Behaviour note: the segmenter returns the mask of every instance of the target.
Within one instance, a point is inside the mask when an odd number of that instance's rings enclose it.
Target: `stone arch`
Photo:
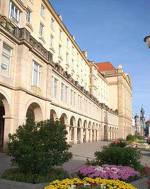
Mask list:
[[[99,128],[98,127],[98,123],[96,123],[96,127],[95,130],[96,128],[95,133],[95,139],[97,142],[98,138],[98,132]]]
[[[69,128],[70,138],[71,142],[74,142],[74,128],[76,124],[76,121],[74,116],[73,115],[70,119],[70,130]]]
[[[78,120],[77,127],[77,142],[80,143],[81,141],[81,136],[82,132],[81,134],[82,121],[80,117]]]
[[[66,126],[68,123],[68,118],[66,114],[64,113],[63,113],[60,118],[60,122],[64,125]]]
[[[57,120],[57,115],[54,109],[51,109],[50,112],[50,120],[54,122]]]
[[[10,112],[10,108],[9,103],[6,97],[0,92],[0,151],[3,151],[4,147],[4,146],[6,143],[8,139],[8,135],[10,132],[10,119],[7,119],[7,115],[8,116]]]
[[[27,109],[26,114],[26,118],[32,118],[34,121],[39,122],[37,121],[42,121],[43,119],[43,117],[42,110],[39,104],[35,102],[34,102],[30,104]]]
[[[92,141],[95,141],[95,123],[93,121],[92,130]]]
[[[88,126],[88,138],[89,142],[92,141],[92,134],[91,121],[89,121]]]
[[[87,135],[86,137],[87,133],[87,121],[85,120],[83,124],[83,142],[86,142],[87,140]]]

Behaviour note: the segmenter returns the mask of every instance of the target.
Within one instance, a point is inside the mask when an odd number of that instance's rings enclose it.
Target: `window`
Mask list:
[[[68,98],[67,100],[68,96],[68,88],[69,87],[65,86],[65,101],[67,104],[68,100]]]
[[[67,51],[66,56],[66,64],[69,64],[69,55]]]
[[[31,23],[31,10],[27,8],[26,15],[26,21],[30,23]]]
[[[73,105],[73,90],[71,88],[70,97],[70,104]]]
[[[20,11],[16,5],[11,1],[10,2],[10,11],[9,12],[10,18],[14,19],[18,24],[20,17]]]
[[[63,102],[64,98],[64,87],[65,87],[63,83],[61,83],[61,99]]]
[[[69,48],[69,39],[67,37],[67,48]]]
[[[53,95],[56,99],[57,98],[57,94],[58,86],[58,80],[55,78],[53,78]]]
[[[12,50],[8,45],[4,43],[3,45],[2,56],[2,60],[0,66],[0,73],[1,73],[8,76],[10,71],[10,67],[11,59]]]
[[[74,107],[76,103],[76,101],[75,103],[76,93],[74,91],[73,103]]]
[[[74,46],[72,46],[72,55],[74,55]]]
[[[59,47],[59,53],[58,51],[59,57],[61,57],[61,52],[62,48],[60,44]]]
[[[54,20],[55,19],[51,18],[51,29],[54,30]]]
[[[63,31],[59,30],[59,39],[62,40],[62,32]]]
[[[52,48],[53,50],[54,46],[54,36],[52,34],[50,37],[50,48]]]
[[[33,61],[33,70],[32,83],[33,86],[39,86],[40,82],[40,67],[41,67],[37,62]]]
[[[45,13],[45,9],[44,5],[41,4],[41,15],[43,18]]]
[[[41,22],[40,25],[39,33],[40,37],[43,37],[44,26]]]

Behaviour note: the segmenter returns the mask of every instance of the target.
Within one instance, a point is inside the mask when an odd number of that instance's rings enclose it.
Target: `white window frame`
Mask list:
[[[14,20],[18,23],[19,23],[20,19],[20,15],[21,11],[20,10],[16,5],[14,2],[10,1],[9,8],[9,18],[13,19]],[[12,11],[12,6],[14,6],[14,8]],[[12,13],[13,11],[13,15]]]
[[[65,102],[68,103],[68,86],[65,86]]]
[[[58,79],[54,77],[53,78],[53,97],[56,98],[57,98],[58,86]],[[56,82],[55,83],[55,81],[56,81]]]
[[[36,62],[38,61],[33,60],[32,67],[32,86],[34,86],[39,87],[40,85],[40,80],[41,72],[40,74],[41,65]],[[34,80],[34,75],[35,77],[34,72],[35,74],[34,70],[34,67],[35,63],[37,66],[37,80],[35,85]]]
[[[40,22],[39,34],[41,38],[42,37],[43,39],[44,28],[44,24]]]
[[[65,87],[64,83],[61,83],[61,101],[64,101],[64,91]]]
[[[29,23],[31,23],[31,19],[32,19],[31,15],[32,13],[31,9],[27,8],[26,15],[26,21]]]
[[[11,65],[12,53],[12,49],[8,44],[4,42],[2,46],[1,62],[0,65],[0,74],[4,76],[9,77],[10,75]],[[8,69],[8,73],[7,74],[2,72],[2,64],[5,64],[3,63],[2,62],[2,58],[3,56],[8,57],[9,61],[9,64],[7,65]],[[9,55],[4,52],[4,45],[6,45],[10,50],[10,54]]]
[[[50,48],[54,49],[54,36],[52,35],[50,35]]]

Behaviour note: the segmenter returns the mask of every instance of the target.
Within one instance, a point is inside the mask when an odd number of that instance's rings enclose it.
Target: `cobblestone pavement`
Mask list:
[[[73,145],[70,151],[72,152],[73,156],[72,160],[71,160],[63,165],[63,168],[69,172],[70,174],[78,170],[79,170],[80,167],[85,163],[87,158],[89,159],[89,160],[94,158],[94,155],[95,151],[101,150],[104,145],[108,145],[108,142],[100,141],[97,142],[87,143]]]
[[[71,174],[78,170],[86,161],[87,157],[89,159],[93,159],[94,157],[94,152],[102,149],[103,146],[108,144],[108,142],[100,141],[97,142],[80,144],[73,145],[71,149],[70,150],[73,154],[73,158],[68,162],[63,165],[63,168]],[[6,155],[4,153],[0,153],[0,176],[4,171],[4,170],[9,168],[10,166],[10,158]],[[143,165],[147,165],[150,166],[150,152],[142,151],[142,154],[141,161]],[[145,177],[144,179],[134,182],[134,185],[139,189],[147,189],[147,183],[146,185],[147,180]]]
[[[9,157],[5,154],[4,153],[0,153],[0,175],[7,169],[11,166],[10,157]]]

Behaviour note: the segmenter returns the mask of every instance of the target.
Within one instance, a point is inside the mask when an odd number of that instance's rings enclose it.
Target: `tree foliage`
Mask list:
[[[108,146],[110,147],[106,147],[101,151],[99,151],[95,152],[96,162],[98,165],[107,164],[114,165],[118,165],[129,166],[135,168],[137,170],[141,168],[140,159],[140,152],[136,149],[129,147],[124,147],[124,148],[116,146]]]
[[[15,134],[9,134],[8,150],[8,154],[13,157],[12,161],[17,165],[21,172],[27,174],[29,173],[35,175],[46,175],[53,166],[60,165],[69,160],[72,156],[72,154],[68,151],[70,146],[68,145],[66,141],[66,137],[67,131],[65,130],[65,126],[60,124],[61,123],[57,121],[55,122],[51,122],[50,120],[44,121],[37,123],[30,119],[28,119],[25,125],[19,126]]]

